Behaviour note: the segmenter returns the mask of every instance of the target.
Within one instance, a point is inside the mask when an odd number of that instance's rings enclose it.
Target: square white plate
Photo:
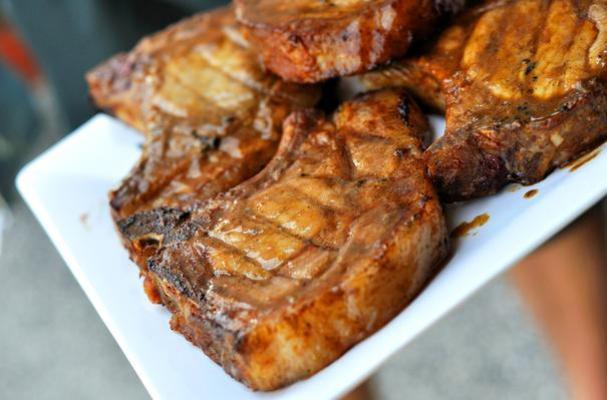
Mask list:
[[[98,115],[24,168],[17,179],[19,190],[37,217],[154,399],[315,399],[336,398],[354,387],[378,368],[383,362],[478,289],[547,239],[607,194],[607,152],[603,152],[574,172],[563,168],[533,187],[509,187],[496,196],[448,208],[448,216],[452,227],[485,213],[491,217],[486,224],[457,241],[454,256],[442,271],[410,306],[380,331],[355,347],[327,368],[309,379],[272,393],[255,393],[233,380],[199,350],[168,328],[169,313],[161,307],[150,304],[144,294],[136,267],[130,262],[114,231],[107,202],[107,192],[126,175],[139,156],[141,136],[110,117]],[[435,117],[433,123],[437,131],[443,131],[443,120]],[[524,194],[533,188],[539,193],[531,199],[525,199]]]

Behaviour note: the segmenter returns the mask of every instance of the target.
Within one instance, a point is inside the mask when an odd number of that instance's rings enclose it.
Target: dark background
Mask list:
[[[130,49],[143,35],[157,30],[193,12],[203,10],[226,3],[220,0],[91,0],[4,0],[6,14],[30,47],[59,100],[62,110],[70,128],[76,127],[90,117],[94,110],[87,98],[87,92],[83,76],[85,72],[114,53]]]

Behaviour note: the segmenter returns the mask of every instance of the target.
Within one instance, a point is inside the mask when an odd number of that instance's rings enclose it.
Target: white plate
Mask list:
[[[309,379],[272,393],[255,393],[233,380],[200,351],[168,328],[169,313],[161,307],[150,304],[144,294],[136,267],[130,262],[114,231],[107,202],[107,193],[129,170],[138,158],[142,137],[110,117],[99,115],[57,144],[23,169],[17,180],[19,190],[37,217],[119,344],[154,399],[321,399],[338,397],[366,378],[391,356],[474,292],[543,242],[607,194],[607,152],[602,152],[577,171],[559,170],[540,183],[528,188],[508,188],[496,196],[452,207],[448,211],[452,226],[486,213],[491,217],[487,223],[459,241],[453,258],[418,298],[403,312],[376,334],[356,346],[327,368]],[[524,194],[533,188],[539,191],[533,199],[525,199]],[[443,120],[433,119],[436,130],[442,131]]]

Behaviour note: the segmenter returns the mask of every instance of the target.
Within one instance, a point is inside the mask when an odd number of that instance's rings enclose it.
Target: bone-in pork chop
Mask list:
[[[605,79],[607,56],[607,3],[603,1],[541,0],[512,0],[487,2],[463,16],[440,36],[437,43],[423,56],[406,60],[363,77],[362,82],[369,88],[400,84],[411,88],[434,107],[446,109],[447,126],[445,136],[430,147],[427,153],[428,171],[444,195],[451,199],[462,199],[494,193],[510,181],[529,184],[539,181],[555,168],[565,164],[607,139],[607,91]]]
[[[120,222],[121,229],[134,245],[160,248],[144,271],[151,300],[163,302],[173,313],[171,326],[200,348],[235,378],[257,390],[272,390],[309,376],[329,364],[354,345],[381,327],[401,311],[423,287],[447,252],[447,233],[441,207],[431,182],[425,177],[422,159],[423,144],[429,133],[427,121],[416,105],[403,92],[383,91],[363,96],[342,105],[330,121],[314,110],[297,111],[288,118],[277,155],[258,176],[209,201],[199,209],[186,212],[164,209],[141,213]]]
[[[432,32],[442,14],[455,11],[463,6],[464,0],[331,0],[299,0],[293,1],[269,0],[235,0],[237,16],[248,29],[251,41],[259,48],[264,65],[270,70],[290,81],[301,82],[318,82],[329,78],[367,71],[405,53],[414,39]]]
[[[111,195],[111,204],[116,218],[123,218],[139,211],[163,206],[188,209],[207,198],[232,187],[260,171],[275,153],[280,137],[283,120],[293,110],[314,105],[318,98],[318,88],[286,83],[274,76],[266,73],[258,66],[256,54],[249,49],[241,34],[231,9],[220,10],[197,15],[141,41],[132,52],[115,57],[88,74],[92,96],[100,107],[109,110],[129,124],[145,132],[146,142],[141,159],[121,185]]]

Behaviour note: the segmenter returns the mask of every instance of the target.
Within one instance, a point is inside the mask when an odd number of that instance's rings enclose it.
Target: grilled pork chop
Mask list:
[[[329,78],[357,73],[369,70],[396,57],[404,55],[414,38],[425,35],[432,30],[441,14],[455,11],[463,6],[464,0],[425,0],[421,1],[407,0],[299,0],[286,2],[279,0],[235,0],[238,19],[247,27],[252,42],[258,46],[265,66],[287,80],[298,82],[318,82]]]
[[[313,110],[295,112],[285,123],[284,134],[277,155],[259,175],[190,212],[162,209],[139,213],[119,223],[123,232],[135,246],[160,248],[143,271],[151,299],[165,304],[173,313],[171,326],[200,348],[235,378],[258,390],[272,390],[309,376],[332,362],[352,346],[381,327],[402,310],[421,289],[447,251],[447,234],[441,208],[433,187],[425,175],[421,154],[429,129],[425,117],[403,92],[382,91],[360,97],[341,106],[330,121]]]
[[[602,1],[542,0],[491,1],[471,11],[443,33],[428,54],[401,62],[363,77],[362,81],[370,88],[399,83],[408,87],[415,87],[418,94],[435,107],[445,107],[447,124],[445,136],[432,145],[427,153],[428,171],[441,191],[450,199],[462,199],[493,193],[509,182],[529,184],[539,181],[555,168],[564,165],[607,139],[607,91],[605,79],[607,56],[607,3]]]
[[[213,12],[196,15],[140,42],[132,52],[117,56],[90,73],[88,79],[93,97],[99,106],[109,110],[128,123],[146,133],[146,142],[141,159],[125,180],[111,195],[111,204],[116,218],[123,218],[139,211],[163,206],[188,209],[209,197],[232,187],[255,174],[268,163],[277,148],[283,120],[293,110],[314,105],[319,96],[317,88],[286,83],[274,76],[266,73],[258,66],[256,57],[240,33],[231,9],[222,9]]]

